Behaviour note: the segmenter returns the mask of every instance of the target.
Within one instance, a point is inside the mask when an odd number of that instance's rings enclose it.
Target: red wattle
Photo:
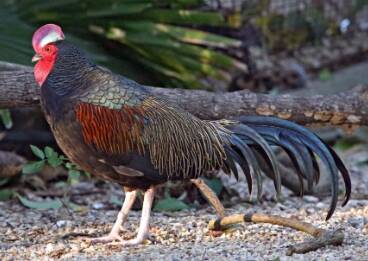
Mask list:
[[[55,60],[56,59],[42,59],[35,65],[34,70],[34,75],[35,79],[39,86],[42,86],[46,79],[49,74],[53,68]]]

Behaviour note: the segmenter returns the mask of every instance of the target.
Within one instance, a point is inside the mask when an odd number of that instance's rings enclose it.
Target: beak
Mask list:
[[[31,61],[34,62],[36,62],[40,60],[41,58],[42,60],[42,56],[38,54],[35,54],[32,59]]]

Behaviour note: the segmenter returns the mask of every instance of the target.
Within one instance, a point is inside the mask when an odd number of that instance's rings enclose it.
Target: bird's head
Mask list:
[[[33,35],[32,42],[32,46],[36,53],[32,59],[32,62],[37,62],[34,69],[34,74],[36,82],[41,86],[44,82],[51,71],[54,65],[57,56],[58,50],[56,42],[64,40],[65,38],[64,34],[59,26],[54,24],[46,24],[37,29]]]

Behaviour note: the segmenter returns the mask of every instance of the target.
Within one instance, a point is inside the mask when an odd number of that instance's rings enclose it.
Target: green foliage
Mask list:
[[[80,178],[81,174],[79,170],[75,169],[76,167],[75,168],[72,164],[70,167],[69,165],[68,174],[68,181],[70,184],[74,184],[78,183]]]
[[[212,189],[217,196],[219,196],[223,188],[223,185],[220,179],[216,178],[209,179],[205,178],[204,179],[205,183]]]
[[[31,174],[36,173],[41,171],[46,164],[47,164],[54,168],[61,166],[64,166],[68,171],[68,183],[72,185],[78,183],[80,179],[82,173],[89,178],[90,174],[80,170],[76,164],[72,163],[65,157],[56,152],[53,148],[47,146],[42,150],[36,146],[30,145],[31,150],[36,157],[41,160],[30,162],[24,165],[22,170],[23,174]]]
[[[8,109],[0,109],[0,118],[5,128],[8,129],[12,128],[13,124],[10,112]]]
[[[167,211],[171,212],[178,211],[186,209],[190,208],[189,207],[187,204],[180,200],[172,197],[170,196],[168,196],[163,199],[159,200],[156,204],[155,203],[154,210],[159,211]]]
[[[33,145],[30,145],[31,151],[32,149],[33,154],[42,160],[45,159],[45,154],[42,150],[37,147]]]
[[[265,43],[268,48],[272,50],[283,50],[288,49],[293,50],[307,43],[318,43],[326,35],[333,35],[339,33],[338,28],[340,20],[335,20],[331,17],[326,16],[323,9],[318,4],[310,3],[306,5],[306,7],[301,10],[292,10],[284,14],[271,7],[272,1],[268,0],[262,0],[260,1],[249,1],[244,8],[243,15],[243,20],[253,24],[261,31],[265,39]]]
[[[12,0],[10,7],[0,3],[2,17],[7,17],[8,22],[2,22],[0,26],[0,60],[29,64],[32,53],[31,46],[31,34],[41,24],[53,22],[61,25],[66,33],[67,39],[85,49],[96,62],[145,84],[157,84],[165,86],[192,88],[212,88],[203,81],[199,80],[208,78],[228,79],[227,71],[234,69],[244,69],[245,65],[218,50],[241,45],[236,40],[206,32],[195,28],[199,26],[229,26],[222,15],[216,12],[198,10],[204,1],[184,1],[180,0],[168,1],[146,0],[134,1],[130,0],[104,1],[80,0],[52,1],[40,0]]]
[[[1,189],[0,192],[0,201],[4,201],[8,200],[12,198],[14,194],[13,190],[9,189]]]
[[[24,165],[22,171],[22,173],[28,175],[26,174],[31,174],[36,173],[41,171],[45,165],[45,161],[43,160],[39,160],[41,161],[30,162]]]
[[[30,145],[31,151],[39,160],[28,163],[24,165],[22,170],[23,174],[27,175],[39,172],[47,165],[48,165],[54,168],[61,166],[67,169],[68,173],[68,184],[71,185],[78,183],[82,174],[88,177],[90,176],[89,173],[80,170],[76,164],[72,163],[65,157],[57,152],[51,147],[47,146],[43,149],[41,149],[34,145]],[[43,201],[32,201],[22,196],[15,192],[11,191],[11,195],[7,197],[7,193],[0,190],[0,200],[2,198],[7,199],[14,195],[16,196],[23,205],[29,208],[41,210],[52,209],[58,209],[63,205],[61,200],[59,199]],[[83,207],[75,204],[69,201],[67,195],[70,188],[67,186],[66,182],[60,182],[54,186],[57,187],[65,189],[65,191],[63,199],[67,207],[73,210],[78,211],[83,210]]]
[[[318,16],[321,19],[311,19],[307,16],[313,14],[317,17],[318,11],[313,12],[309,12],[302,15],[298,12],[292,12],[286,16],[277,14],[269,14],[266,16],[261,16],[255,19],[255,23],[261,30],[266,39],[267,46],[272,50],[294,49],[311,40],[312,34],[317,34],[315,38],[316,40],[325,29],[324,26],[326,22],[321,20],[324,16]]]
[[[48,146],[47,145],[44,149],[44,152],[47,159],[47,162],[50,166],[55,168],[63,164],[65,157],[61,155],[60,155],[52,148]]]
[[[111,196],[109,200],[110,203],[117,206],[121,207],[122,205],[122,200],[115,196]]]
[[[154,210],[157,211],[167,211],[171,212],[184,210],[189,208],[189,206],[181,200],[176,198],[174,198],[170,195],[168,187],[166,187],[165,192],[165,196],[163,199],[159,200],[155,203]]]
[[[0,186],[2,186],[8,183],[10,179],[8,178],[0,178]]]
[[[32,201],[24,197],[23,197],[17,193],[15,193],[16,196],[20,201],[23,205],[29,208],[41,210],[53,209],[57,209],[61,207],[62,207],[62,203],[59,199],[43,201]]]
[[[332,75],[330,71],[331,70],[326,69],[322,69],[324,70],[320,71],[319,75],[319,79],[322,81],[327,81],[331,79]]]

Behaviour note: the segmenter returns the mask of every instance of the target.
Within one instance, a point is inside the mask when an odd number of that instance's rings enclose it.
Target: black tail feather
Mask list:
[[[273,117],[255,116],[244,116],[237,119],[243,124],[235,124],[229,127],[241,140],[250,145],[262,148],[264,157],[270,162],[273,167],[275,174],[275,185],[278,187],[281,182],[276,163],[275,157],[267,142],[271,145],[276,145],[282,147],[290,156],[300,176],[304,178],[308,181],[308,186],[313,186],[313,181],[318,182],[319,178],[319,168],[315,158],[314,153],[323,161],[332,180],[331,184],[332,198],[326,220],[331,217],[337,205],[338,189],[338,171],[340,171],[344,180],[346,191],[344,205],[349,200],[351,191],[351,184],[349,174],[341,160],[335,152],[315,134],[309,130],[301,126],[291,122]]]
[[[249,183],[252,183],[252,177],[250,173],[247,171],[249,171],[249,167],[247,166],[250,166],[252,171],[253,177],[254,175],[256,179],[257,191],[257,200],[261,201],[262,191],[262,180],[260,168],[257,160],[253,152],[250,147],[239,138],[235,135],[232,135],[230,140],[231,144],[235,147],[235,149],[240,151],[242,156],[246,160],[247,164],[244,165],[246,166],[242,166],[243,170],[243,172],[245,168],[247,172],[245,173],[247,180],[248,186],[248,190],[249,188]],[[248,192],[251,193],[251,190]]]
[[[239,164],[243,171],[247,180],[248,190],[250,195],[252,192],[253,186],[252,182],[252,178],[250,172],[249,166],[244,157],[240,156],[236,150],[232,148],[225,148],[226,153]],[[239,180],[239,176],[237,176],[238,174],[236,176]]]
[[[344,181],[345,187],[345,193],[344,200],[342,204],[342,206],[345,206],[349,200],[351,195],[351,181],[349,173],[344,164],[340,158],[332,148],[328,147],[336,163],[339,170],[342,175]]]
[[[293,162],[295,166],[300,166],[296,168],[300,171],[300,176],[304,177],[307,181],[307,183],[309,191],[311,191],[313,186],[313,182],[315,178],[315,174],[313,165],[313,161],[312,157],[310,153],[306,147],[296,142],[295,142],[287,137],[284,136],[286,135],[281,134],[280,136],[282,145],[281,146],[281,147],[286,148],[288,147],[291,151],[288,153],[289,157],[295,162]],[[293,158],[294,157],[297,159],[293,160]]]
[[[278,198],[281,198],[281,177],[276,158],[271,148],[268,144],[266,140],[253,129],[245,125],[238,124],[236,125],[229,126],[229,129],[245,143],[250,142],[250,144],[255,144],[258,148],[258,152],[262,154],[266,162],[273,171],[273,179],[276,192]]]
[[[320,179],[320,170],[319,165],[318,163],[315,155],[311,149],[307,148],[308,151],[311,157],[314,171],[314,180],[315,184],[318,184]]]
[[[239,180],[239,175],[237,169],[237,168],[234,161],[236,156],[234,154],[231,148],[227,147],[225,147],[225,151],[226,155],[225,164],[228,170],[229,169],[231,171],[237,180]]]

